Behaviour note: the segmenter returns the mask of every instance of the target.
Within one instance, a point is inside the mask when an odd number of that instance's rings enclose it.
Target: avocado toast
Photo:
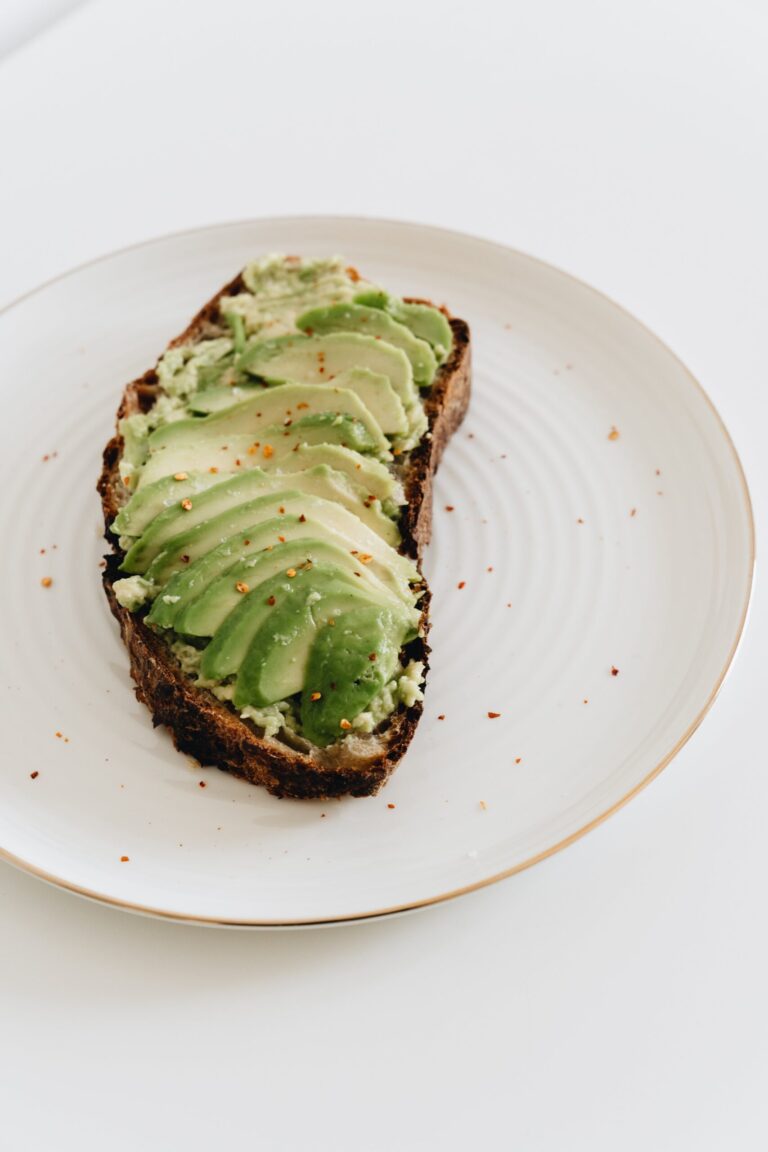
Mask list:
[[[137,696],[150,708],[155,724],[167,725],[179,750],[287,797],[369,796],[379,790],[406,751],[420,717],[428,658],[429,593],[418,567],[431,530],[432,480],[447,441],[463,419],[471,392],[468,325],[423,301],[397,299],[364,279],[339,259],[316,260],[271,256],[254,262],[211,300],[147,373],[126,388],[118,414],[117,434],[106,447],[99,485],[111,554],[104,572],[105,591],[129,652]]]

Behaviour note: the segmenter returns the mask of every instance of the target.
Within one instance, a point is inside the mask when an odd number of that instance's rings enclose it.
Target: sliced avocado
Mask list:
[[[337,471],[345,473],[350,479],[366,489],[370,497],[398,505],[405,504],[405,496],[401,484],[383,463],[369,456],[364,456],[345,446],[334,444],[319,443],[315,445],[300,444],[279,457],[276,464],[277,470],[286,473],[304,470],[318,464],[326,464]]]
[[[357,303],[340,303],[328,307],[312,309],[300,315],[296,322],[298,329],[321,335],[333,332],[356,332],[377,338],[403,351],[410,361],[415,383],[422,386],[431,385],[437,368],[437,363],[431,347],[426,341],[416,337],[410,329],[396,320],[389,312]]]
[[[377,446],[364,426],[356,419],[348,415],[339,415],[329,412],[322,412],[300,417],[287,429],[273,426],[265,430],[265,436],[269,436],[272,444],[282,436],[283,439],[290,439],[295,443],[311,445],[327,443],[331,440],[362,454],[370,454],[376,452]]]
[[[256,376],[272,381],[290,380],[308,384],[321,385],[351,369],[364,368],[378,375],[385,375],[407,411],[418,398],[410,362],[402,350],[374,337],[352,332],[335,332],[322,336],[295,335],[252,345],[244,354],[240,362],[241,368]]]
[[[391,676],[396,665],[399,646],[406,629],[398,614],[375,604],[361,603],[353,589],[344,588],[338,580],[329,580],[328,585],[317,597],[311,594],[276,603],[274,615],[267,616],[253,636],[237,673],[234,702],[237,707],[268,705],[304,690],[302,704],[321,704],[311,719],[324,732],[332,724],[335,732],[323,744],[343,734],[340,724],[342,716],[358,714]],[[308,689],[308,666],[313,668],[312,679],[328,685],[326,696],[312,702],[313,689]],[[361,650],[357,658],[351,656],[354,648]]]
[[[152,561],[180,532],[185,534],[199,525],[222,515],[233,513],[236,508],[261,496],[289,489],[336,501],[359,518],[390,544],[398,545],[400,537],[398,527],[382,511],[378,501],[370,501],[362,489],[357,488],[342,474],[324,464],[305,471],[292,474],[289,482],[279,474],[269,475],[257,469],[243,475],[233,476],[210,488],[194,499],[186,498],[164,511],[152,521],[128,551],[121,567],[127,573],[140,573],[146,571]]]
[[[380,427],[359,397],[352,391],[331,385],[311,388],[299,384],[290,383],[262,391],[221,412],[200,418],[181,419],[162,426],[151,433],[148,441],[150,452],[163,445],[178,445],[192,442],[201,437],[225,438],[240,433],[257,435],[260,429],[292,420],[298,410],[308,414],[325,413],[346,414],[360,421],[380,447],[382,454],[389,455],[389,446]]]
[[[346,575],[360,580],[369,593],[384,603],[390,602],[402,609],[402,601],[364,564],[348,550],[330,543],[306,536],[289,541],[283,532],[273,535],[274,542],[261,551],[240,560],[193,598],[175,618],[174,629],[180,634],[198,637],[212,637],[226,618],[238,605],[244,594],[258,594],[259,586],[276,575],[307,570],[317,567],[333,568]],[[418,611],[412,612],[414,627],[418,622]]]
[[[298,609],[310,597],[312,606],[318,606],[332,596],[336,607],[340,602],[350,607],[356,604],[371,602],[371,594],[361,583],[333,569],[319,567],[298,571],[292,579],[281,573],[244,596],[235,610],[228,615],[203,653],[200,672],[206,679],[219,680],[237,673],[255,636],[275,608],[282,608],[288,601]],[[324,610],[327,617],[331,615],[331,609]],[[275,635],[272,642],[279,641],[279,636]]]
[[[434,350],[439,364],[445,361],[452,347],[453,337],[449,321],[441,311],[429,305],[402,301],[381,290],[371,290],[356,294],[354,299],[357,304],[383,310],[389,313],[396,321],[405,326],[417,337],[428,342]]]
[[[180,500],[192,497],[218,483],[222,478],[209,472],[186,472],[178,470],[174,474],[165,476],[149,484],[140,487],[116,516],[110,527],[112,533],[122,536],[138,536],[154,518],[167,509],[178,504]]]
[[[416,581],[420,578],[412,561],[396,552],[380,535],[335,501],[290,489],[293,477],[285,477],[285,489],[253,500],[230,509],[211,520],[178,534],[166,542],[161,553],[153,560],[146,572],[146,579],[158,587],[164,586],[174,573],[185,570],[212,549],[229,542],[237,533],[245,533],[265,521],[277,516],[306,515],[308,520],[314,517],[338,533],[343,539],[356,541],[352,546],[373,557],[372,563],[380,563],[383,568],[389,568],[398,580]]]
[[[400,504],[405,503],[401,484],[383,463],[371,456],[361,454],[345,445],[334,443],[305,444],[298,435],[289,439],[282,436],[272,438],[273,452],[266,459],[250,439],[229,438],[226,452],[201,445],[187,452],[169,454],[167,460],[174,472],[153,480],[153,473],[143,474],[139,487],[113,524],[113,530],[121,535],[138,536],[152,518],[177,500],[204,490],[232,474],[238,474],[258,468],[268,472],[290,473],[305,470],[319,464],[325,464],[346,475],[375,499]],[[187,480],[177,481],[173,477],[185,473]],[[158,452],[156,469],[165,457]]]
[[[253,381],[238,381],[228,385],[216,383],[199,391],[190,397],[187,406],[191,412],[197,415],[208,415],[222,411],[264,392],[264,386]]]
[[[311,649],[304,674],[301,708],[301,720],[304,737],[322,748],[342,737],[351,720],[366,708],[392,677],[396,669],[399,651],[407,637],[407,625],[380,605],[358,606],[335,619],[335,626],[321,628]],[[253,644],[254,655],[249,651],[238,676],[238,690],[241,678],[250,685],[251,664],[259,659]]]
[[[408,421],[402,402],[390,384],[388,377],[362,369],[352,369],[339,374],[333,381],[334,386],[351,390],[359,396],[384,433],[388,435],[402,435],[407,431]],[[262,394],[264,385],[252,382],[211,388],[204,392],[199,392],[190,399],[188,406],[191,411],[197,414],[209,414],[222,411],[254,395]],[[375,450],[376,446],[369,437],[372,446],[365,450]],[[308,382],[306,387],[317,387]]]
[[[270,469],[279,467],[280,461],[291,451],[299,451],[302,445],[336,445],[360,454],[384,471],[388,470],[373,457],[378,453],[378,441],[373,439],[364,425],[348,415],[338,416],[332,413],[317,413],[312,416],[294,420],[291,425],[267,425],[256,433],[199,437],[186,434],[180,442],[160,445],[153,450],[140,475],[137,492],[163,477],[172,476],[179,472],[221,474],[250,470],[255,467]]]
[[[350,560],[362,555],[368,563],[358,563],[358,570],[373,577],[409,608],[414,604],[414,595],[408,582],[415,577],[415,571],[404,564],[404,558],[368,532],[361,541],[358,521],[348,525],[346,516],[327,516],[328,507],[308,507],[308,513],[278,515],[247,527],[197,559],[182,564],[155,599],[148,617],[150,623],[163,628],[174,627],[177,619],[188,605],[204,594],[213,582],[226,573],[230,573],[241,561],[261,555],[267,549],[277,550],[281,543],[309,539],[322,542],[349,555]],[[373,538],[376,553],[366,552],[365,547]]]
[[[193,539],[181,547],[190,547],[190,552],[163,552],[149,567],[160,585],[167,579],[169,556],[187,556],[187,560],[176,560],[174,572],[153,605],[148,620],[160,628],[173,628],[176,618],[188,604],[237,563],[280,543],[280,538],[295,540],[310,537],[349,552],[351,556],[364,555],[367,570],[410,608],[414,601],[410,583],[419,576],[413,563],[387,545],[346,511],[328,502],[295,494],[283,504],[271,497],[260,501],[253,522],[204,553],[199,552],[200,529],[192,530]],[[294,511],[294,505],[301,505],[302,511]],[[211,531],[213,521],[204,526]],[[281,515],[278,508],[289,509]]]

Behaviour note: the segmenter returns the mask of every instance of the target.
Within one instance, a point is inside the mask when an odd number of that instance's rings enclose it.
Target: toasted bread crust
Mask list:
[[[264,787],[276,796],[296,798],[329,798],[343,795],[366,796],[377,793],[404,755],[423,711],[421,702],[396,710],[384,729],[371,736],[350,736],[327,749],[316,748],[297,737],[266,739],[251,721],[244,720],[207,690],[199,687],[184,673],[164,640],[145,624],[143,616],[119,606],[113,588],[124,555],[108,529],[127,495],[117,471],[123,446],[119,433],[105,447],[102,472],[98,482],[105,522],[105,537],[111,548],[103,575],[104,590],[128,651],[137,698],[149,707],[155,726],[167,725],[178,749],[206,765],[213,765]],[[419,561],[431,534],[433,478],[449,438],[462,422],[469,401],[471,384],[470,335],[465,321],[450,319],[455,341],[450,357],[440,369],[424,402],[430,431],[406,459],[401,471],[407,502],[401,518],[402,552]],[[220,331],[219,298],[242,289],[242,279],[239,275],[211,299],[170,347]],[[152,369],[126,387],[118,412],[118,419],[150,408],[158,392],[157,374]],[[422,598],[422,635],[405,649],[407,658],[423,661],[428,668],[429,589]]]

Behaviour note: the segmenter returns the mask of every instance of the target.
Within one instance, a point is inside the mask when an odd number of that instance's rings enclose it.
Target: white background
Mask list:
[[[764,1149],[768,1141],[768,1018],[766,669],[768,614],[759,584],[746,641],[717,705],[697,735],[653,786],[586,839],[525,874],[449,905],[395,920],[328,930],[264,934],[173,926],[97,907],[0,865],[0,1147],[15,1152],[245,1148],[353,1152],[425,1149],[611,1150]],[[293,212],[353,213],[418,219],[483,234],[546,258],[596,285],[637,314],[677,351],[709,390],[734,435],[751,483],[760,534],[768,495],[766,369],[768,13],[761,1],[637,0],[352,3],[102,0],[55,19],[68,4],[32,4],[21,32],[15,3],[0,31],[0,302],[94,255],[161,233],[226,219]]]

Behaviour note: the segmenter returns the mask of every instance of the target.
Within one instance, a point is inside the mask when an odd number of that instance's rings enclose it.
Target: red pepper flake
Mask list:
[[[310,693],[310,701],[315,702],[322,698],[322,693],[318,691]]]
[[[616,426],[612,426],[609,433],[607,437],[609,441],[615,441],[619,439],[620,433]]]
[[[349,278],[353,283],[357,283],[361,278],[359,273],[356,268],[352,266],[348,266],[345,270]]]
[[[206,781],[200,781],[198,782],[200,788],[204,788],[207,786]]]
[[[120,862],[129,862],[129,857],[126,855],[124,855],[120,857]]]
[[[284,427],[289,427],[292,423],[293,422],[291,418],[286,418],[283,423]]]
[[[184,481],[188,479],[188,473],[184,471],[180,471],[175,473],[173,477],[174,481]]]
[[[185,498],[185,499],[181,501],[181,508],[186,511],[192,510],[193,505],[191,500],[189,498]]]
[[[460,581],[456,587],[460,590],[464,589],[466,585],[466,581]]]
[[[266,601],[267,605],[271,607],[275,605],[276,601],[276,599],[274,595],[270,595],[270,596]]]
[[[297,442],[293,448],[292,451],[294,452],[298,452],[300,448],[300,443]]]
[[[52,586],[53,582],[52,578],[50,576],[46,576],[41,579],[41,587],[48,588]]]
[[[241,461],[238,457],[235,461],[235,465],[236,467],[240,467],[241,465]]]
[[[243,542],[243,546],[245,547],[249,546],[251,542],[250,539],[244,539]]]
[[[279,514],[281,514],[281,515],[285,513],[285,508],[284,506],[280,506],[278,509]]]
[[[589,702],[588,698],[584,698],[583,700],[583,704],[587,705]]]
[[[214,474],[218,473],[218,467],[212,466],[209,469],[209,473]]]
[[[289,578],[294,578],[296,575],[296,569],[294,568],[290,568],[286,570],[286,576]]]
[[[247,583],[241,581],[237,581],[235,585],[236,591],[241,594],[246,594],[250,591],[249,587]]]
[[[372,562],[373,558],[371,554],[359,552],[357,557],[362,564],[366,565]]]
[[[619,670],[616,666],[612,666],[610,671],[611,675],[611,676],[615,677],[619,675]]]
[[[41,555],[43,555],[46,553],[46,549],[45,548],[41,548],[39,551],[40,556]]]
[[[397,806],[393,803],[388,803],[386,807],[390,810],[394,810]]]
[[[494,567],[490,566],[486,569],[488,573],[492,573],[494,569],[492,568]]]
[[[498,718],[502,715],[500,713],[491,711],[488,711],[487,714],[488,718],[493,719]]]
[[[376,652],[371,652],[368,657],[368,658],[370,662],[374,662],[377,660],[377,656]]]
[[[636,508],[632,508],[629,514],[631,518],[635,517],[637,513],[637,509]]]
[[[515,760],[515,764],[519,764],[522,762],[522,758],[520,757],[516,757]]]
[[[306,402],[299,402],[296,407],[297,407],[297,410],[305,410],[309,408],[309,404]]]
[[[278,540],[281,544],[286,542],[286,538],[282,535],[278,535]]]
[[[454,506],[450,505],[445,505],[445,510],[446,512],[450,512],[454,511]]]
[[[187,554],[183,554],[180,558],[180,562],[185,563],[185,564],[190,562],[190,556]]]
[[[264,444],[262,451],[264,458],[270,458],[274,455],[274,450],[272,446],[268,444]]]
[[[346,718],[342,718],[339,725],[341,729],[346,730],[351,729],[352,725],[350,721]]]
[[[661,474],[661,470],[660,469],[656,469],[655,471],[655,475],[658,476],[662,475]]]
[[[56,738],[60,738],[59,739],[63,738],[63,736],[62,732],[58,731],[56,731],[55,734]]]
[[[299,522],[301,523],[305,523],[306,521],[306,517],[302,512],[299,517]]]
[[[36,769],[30,773],[30,778],[34,780],[38,777],[39,773]]]

